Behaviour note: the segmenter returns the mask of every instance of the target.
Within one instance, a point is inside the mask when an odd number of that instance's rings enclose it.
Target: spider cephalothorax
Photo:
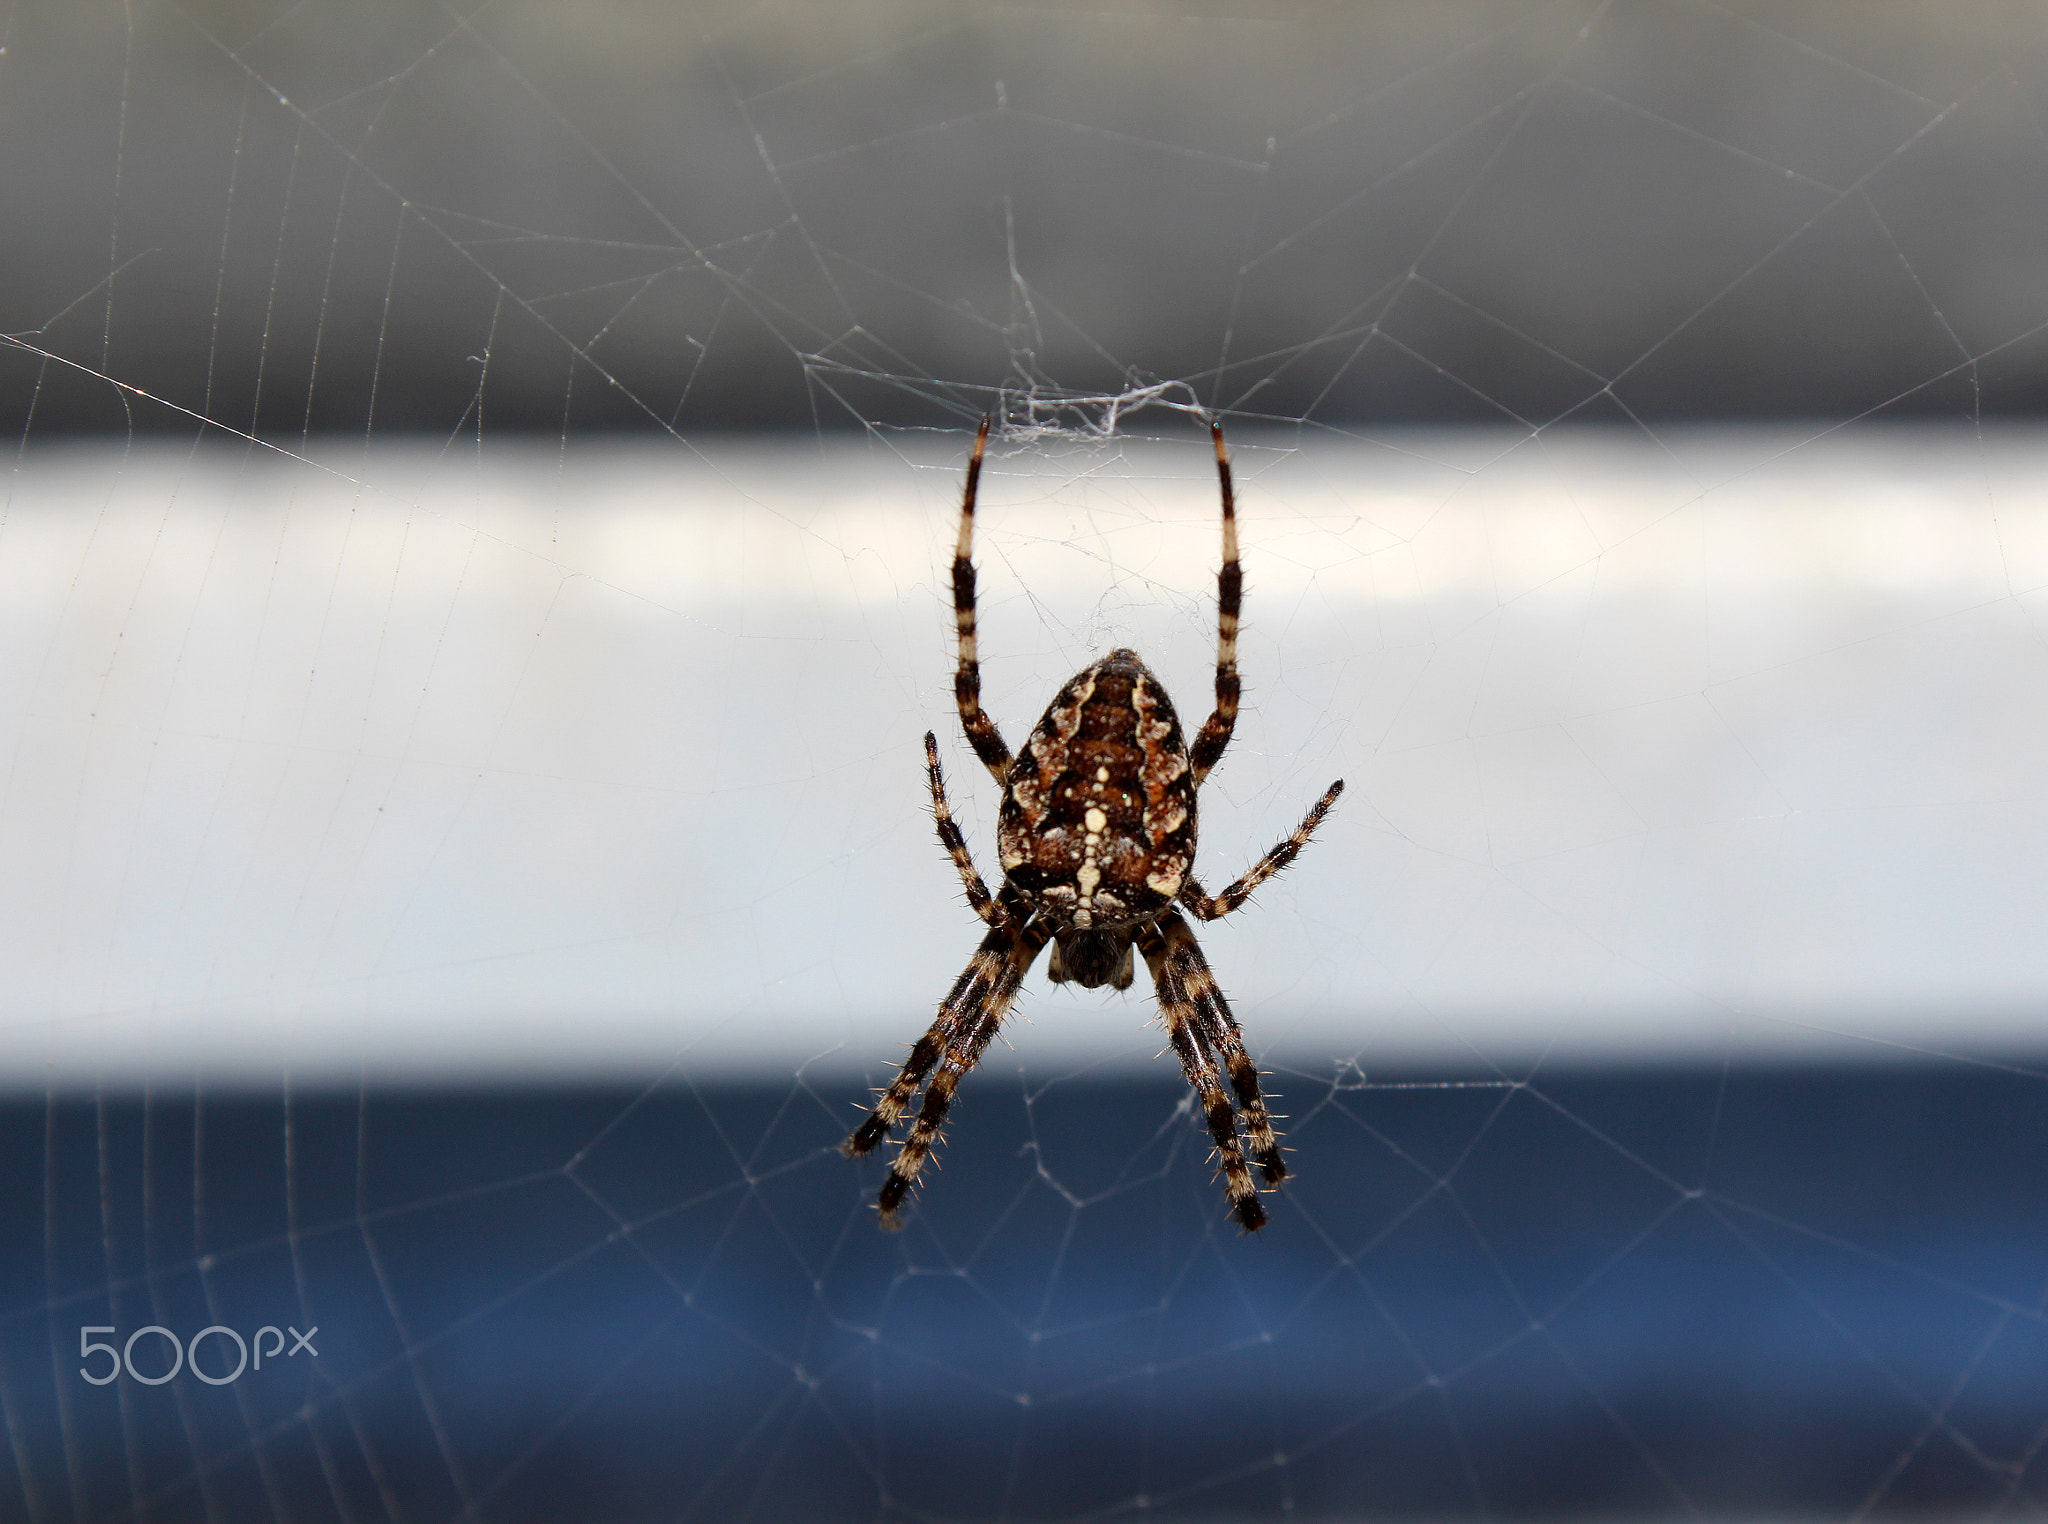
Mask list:
[[[939,836],[956,863],[971,906],[990,929],[895,1080],[844,1146],[852,1156],[866,1152],[884,1138],[929,1076],[923,1105],[878,1197],[882,1224],[895,1228],[899,1209],[937,1138],[959,1080],[986,1050],[1037,953],[1052,943],[1048,972],[1054,981],[1125,989],[1134,981],[1133,947],[1147,960],[1172,1043],[1200,1100],[1221,1161],[1231,1208],[1244,1228],[1255,1231],[1267,1221],[1238,1133],[1270,1186],[1287,1172],[1240,1031],[1177,904],[1207,921],[1226,915],[1297,855],[1344,787],[1334,782],[1291,835],[1219,896],[1209,897],[1192,875],[1198,789],[1231,739],[1240,693],[1235,651],[1241,591],[1231,473],[1220,430],[1211,426],[1222,496],[1223,562],[1218,581],[1219,629],[1215,709],[1189,746],[1165,690],[1133,651],[1119,648],[1068,680],[1015,758],[980,704],[972,536],[978,481],[990,424],[984,420],[970,460],[952,576],[959,651],[955,688],[963,728],[977,755],[1003,789],[997,841],[1005,879],[993,897],[975,867],[947,802],[935,735],[925,736],[928,777]]]

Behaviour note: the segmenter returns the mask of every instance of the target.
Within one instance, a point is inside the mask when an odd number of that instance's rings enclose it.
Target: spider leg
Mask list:
[[[1244,1046],[1241,1031],[1191,929],[1176,912],[1161,922],[1165,936],[1167,961],[1178,968],[1184,989],[1196,1010],[1201,1033],[1208,1047],[1222,1057],[1238,1102],[1251,1155],[1269,1185],[1278,1185],[1288,1174],[1260,1088],[1258,1072]]]
[[[1181,1060],[1185,1076],[1197,1094],[1220,1159],[1230,1208],[1246,1232],[1258,1231],[1267,1219],[1237,1135],[1237,1117],[1218,1071],[1215,1053],[1190,983],[1186,949],[1195,947],[1192,933],[1178,913],[1169,911],[1165,919],[1139,930],[1136,941],[1151,970],[1172,1044]],[[1195,948],[1195,964],[1210,993],[1215,985]],[[1277,1160],[1277,1145],[1272,1146],[1272,1157]]]
[[[1194,738],[1189,754],[1194,780],[1199,786],[1220,759],[1231,738],[1238,712],[1241,686],[1235,658],[1242,590],[1232,475],[1220,427],[1212,424],[1212,435],[1220,483],[1222,507],[1223,557],[1218,579],[1219,627],[1215,709]]]
[[[937,1064],[964,1018],[974,1016],[1007,975],[1009,953],[1015,939],[1014,927],[1004,926],[988,931],[941,1005],[930,1028],[915,1044],[894,1081],[872,1109],[867,1119],[846,1139],[841,1148],[849,1158],[865,1154],[881,1141],[901,1117],[916,1091]]]
[[[954,862],[965,888],[969,905],[980,919],[993,928],[1003,929],[1010,926],[1011,918],[1006,908],[994,900],[972,859],[960,829],[953,819],[946,793],[935,733],[926,732],[925,749],[933,812],[939,838]]]
[[[1259,886],[1289,865],[1301,851],[1343,790],[1343,781],[1337,779],[1289,836],[1270,851],[1244,875],[1212,899],[1191,875],[1185,877],[1179,898],[1182,904],[1204,921],[1216,920],[1239,908]]]
[[[1046,932],[1028,925],[1015,934],[991,932],[946,1003],[960,1010],[936,1073],[932,1075],[918,1115],[876,1198],[881,1226],[890,1232],[900,1228],[899,1208],[908,1195],[944,1124],[958,1081],[977,1063],[997,1031],[1026,973],[1047,939]],[[964,990],[984,959],[996,964],[963,1000]],[[998,957],[991,945],[1000,938],[1007,943],[1007,955]]]
[[[983,418],[968,466],[952,575],[958,654],[955,684],[956,704],[966,736],[978,757],[999,785],[1005,782],[1013,759],[994,722],[981,707],[976,626],[976,573],[972,558],[974,517],[980,475],[991,419]]]

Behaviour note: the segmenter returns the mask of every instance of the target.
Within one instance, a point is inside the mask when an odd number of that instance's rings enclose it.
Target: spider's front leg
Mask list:
[[[865,1153],[893,1128],[919,1086],[937,1063],[959,1025],[962,1011],[987,1000],[1006,974],[1006,961],[1018,927],[1027,916],[1007,882],[1000,898],[992,897],[970,854],[963,835],[950,811],[935,733],[927,731],[924,741],[933,815],[937,833],[961,877],[970,907],[991,929],[941,1008],[933,1025],[914,1048],[895,1081],[860,1128],[842,1146],[849,1157]]]
[[[844,1153],[854,1157],[868,1152],[888,1134],[927,1075],[931,1077],[920,1112],[877,1196],[881,1226],[892,1231],[900,1226],[897,1213],[935,1143],[959,1081],[979,1059],[996,1032],[1030,966],[1045,943],[1046,934],[1034,926],[1011,924],[989,931],[942,1004],[931,1028],[916,1044],[898,1076],[863,1123],[843,1144]]]
[[[1238,1117],[1219,1074],[1219,1056],[1228,1068],[1253,1154],[1269,1184],[1277,1184],[1287,1173],[1259,1090],[1256,1070],[1244,1049],[1239,1031],[1186,921],[1171,910],[1163,919],[1138,932],[1137,943],[1153,974],[1168,1033],[1190,1084],[1194,1087],[1220,1158],[1230,1207],[1245,1230],[1255,1232],[1268,1220],[1236,1131]]]

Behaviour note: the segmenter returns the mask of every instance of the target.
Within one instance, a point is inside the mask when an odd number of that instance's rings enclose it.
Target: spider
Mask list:
[[[1211,427],[1221,492],[1222,540],[1215,709],[1188,747],[1165,689],[1132,649],[1118,648],[1067,681],[1015,757],[980,703],[972,542],[978,483],[991,422],[983,420],[968,464],[952,576],[958,648],[955,695],[966,739],[1002,790],[997,843],[1005,878],[991,896],[948,805],[935,734],[925,735],[925,759],[936,828],[987,933],[895,1079],[843,1146],[847,1156],[864,1155],[885,1138],[928,1078],[922,1106],[878,1194],[880,1224],[892,1229],[945,1120],[958,1083],[983,1055],[1038,954],[1050,943],[1050,980],[1125,990],[1133,983],[1133,947],[1149,967],[1171,1043],[1203,1109],[1220,1161],[1229,1207],[1246,1232],[1267,1222],[1238,1128],[1269,1187],[1288,1173],[1241,1033],[1180,907],[1207,922],[1227,915],[1298,855],[1344,788],[1336,780],[1291,835],[1218,896],[1207,895],[1192,874],[1198,788],[1220,759],[1232,735],[1241,696],[1235,649],[1242,589],[1231,470],[1220,427]]]

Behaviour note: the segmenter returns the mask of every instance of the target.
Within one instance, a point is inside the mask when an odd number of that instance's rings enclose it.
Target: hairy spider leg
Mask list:
[[[851,1158],[867,1153],[889,1133],[906,1109],[912,1097],[944,1053],[964,1017],[978,1011],[993,989],[998,988],[1007,973],[1008,955],[1015,941],[1015,930],[1008,926],[989,930],[940,1006],[932,1024],[913,1046],[894,1081],[880,1097],[863,1123],[843,1142],[843,1152]]]
[[[991,928],[940,1008],[933,1024],[913,1048],[896,1078],[860,1127],[844,1141],[843,1150],[850,1158],[868,1152],[886,1136],[903,1114],[915,1092],[943,1055],[964,1011],[971,1011],[1005,976],[1006,960],[1018,931],[1029,914],[1018,893],[1006,882],[999,897],[992,898],[971,858],[946,799],[935,734],[928,732],[925,738],[927,767],[939,837],[960,872],[972,908]]]
[[[1259,1073],[1245,1048],[1241,1031],[1188,923],[1175,911],[1160,921],[1166,943],[1166,961],[1177,969],[1182,984],[1197,1014],[1199,1029],[1207,1047],[1221,1057],[1236,1096],[1252,1161],[1258,1165],[1268,1185],[1278,1185],[1288,1174],[1260,1086]]]
[[[1344,788],[1342,779],[1335,781],[1289,836],[1271,850],[1245,874],[1212,899],[1191,874],[1186,877],[1178,899],[1202,921],[1215,921],[1239,908],[1258,887],[1291,864],[1303,849]]]
[[[1011,937],[993,931],[976,952],[977,964],[990,952],[990,943],[1000,938],[1007,940],[1007,953],[989,960],[999,965],[976,980],[977,993],[966,1001],[965,1018],[954,1021],[943,1058],[926,1089],[921,1109],[876,1198],[882,1228],[893,1231],[901,1227],[898,1212],[937,1140],[959,1081],[978,1061],[996,1033],[1020,985],[1047,938],[1047,932],[1027,925]],[[972,962],[946,1004],[954,1006],[977,969]]]
[[[1013,757],[994,723],[981,706],[976,627],[976,573],[972,557],[974,518],[981,467],[992,420],[983,418],[968,466],[952,573],[958,656],[955,684],[956,703],[964,731],[974,751],[999,785],[1006,781]]]
[[[1197,734],[1188,752],[1194,781],[1199,785],[1220,759],[1231,738],[1239,708],[1242,686],[1237,667],[1237,644],[1242,588],[1232,476],[1220,426],[1212,424],[1212,437],[1219,476],[1222,510],[1223,556],[1218,578],[1219,632],[1215,682],[1216,698],[1213,712]]]
[[[992,897],[969,852],[962,832],[953,818],[946,795],[936,736],[929,730],[924,738],[928,776],[935,822],[939,838],[960,873],[970,906],[979,918],[992,928],[1003,929],[1012,926],[1012,916],[1006,904],[1000,904]]]
[[[1136,942],[1151,971],[1171,1041],[1181,1061],[1186,1078],[1196,1092],[1220,1160],[1229,1206],[1244,1230],[1252,1233],[1263,1227],[1267,1219],[1237,1135],[1237,1116],[1219,1075],[1215,1050],[1205,1036],[1200,1012],[1188,982],[1188,966],[1184,956],[1161,928],[1177,923],[1191,945],[1193,936],[1176,912],[1160,921],[1139,929]]]

